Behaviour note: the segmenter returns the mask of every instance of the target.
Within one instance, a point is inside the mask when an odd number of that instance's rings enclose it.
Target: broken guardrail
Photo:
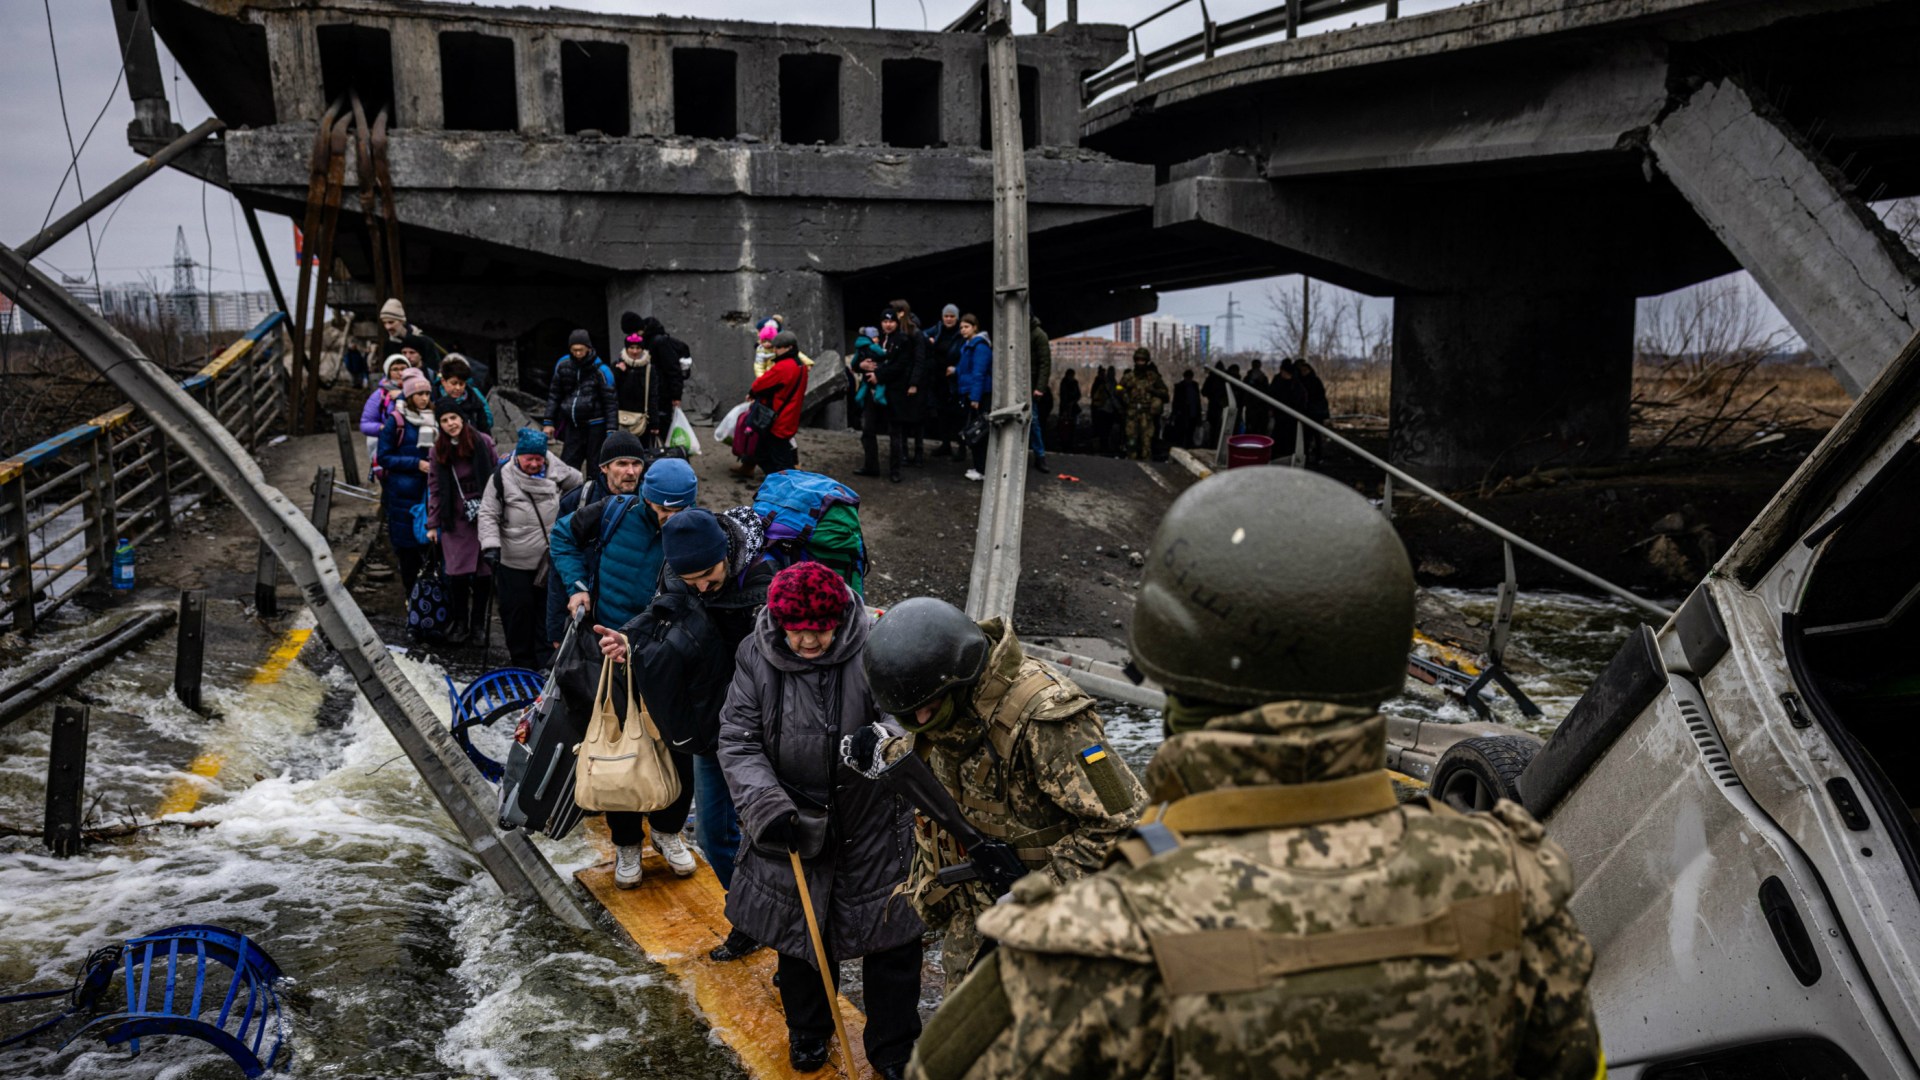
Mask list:
[[[500,834],[493,826],[491,808],[498,798],[404,674],[343,585],[327,541],[287,497],[271,486],[243,446],[199,403],[142,354],[136,346],[10,248],[0,244],[0,285],[11,292],[13,300],[60,336],[128,398],[163,436],[173,441],[249,521],[295,579],[325,638],[339,653],[365,697],[502,891],[516,901],[541,903],[565,923],[583,930],[591,925],[580,902],[524,833]]]
[[[134,545],[171,528],[177,518],[199,504],[213,488],[196,463],[128,404],[27,448],[0,463],[0,617],[0,622],[23,634],[82,589],[107,582],[116,540],[127,537]],[[280,360],[286,346],[284,314],[272,313],[180,387],[244,447],[257,448],[283,414],[284,376]]]

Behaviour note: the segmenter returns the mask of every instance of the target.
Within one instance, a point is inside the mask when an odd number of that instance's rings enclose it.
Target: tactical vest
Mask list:
[[[1027,816],[1021,816],[1012,796],[1012,785],[1032,782],[1028,771],[1015,763],[1029,723],[1069,719],[1092,705],[1090,698],[1043,662],[1027,656],[1012,682],[996,678],[986,683],[971,705],[985,726],[983,735],[957,753],[922,740],[920,751],[939,782],[955,795],[969,822],[984,835],[1005,841],[1031,870],[1044,867],[1051,859],[1050,848],[1068,835],[1073,826],[1071,818],[1048,799],[1028,799]],[[916,855],[905,890],[930,925],[941,925],[952,915],[952,904],[983,909],[996,899],[980,882],[941,886],[934,877],[938,870],[967,861],[957,841],[927,819],[916,818]]]
[[[1384,771],[1310,784],[1213,790],[1148,809],[1133,837],[1115,853],[1135,868],[1114,880],[1131,920],[1144,937],[1170,1003],[1170,1029],[1176,1061],[1206,1068],[1209,1061],[1292,1059],[1330,1076],[1377,1063],[1391,1069],[1398,1049],[1430,1064],[1445,1060],[1447,1075],[1503,1075],[1515,1058],[1524,913],[1534,855],[1510,829],[1491,817],[1467,818],[1436,799],[1388,819],[1383,813],[1399,805]],[[1306,843],[1381,846],[1388,854],[1376,862],[1336,869],[1284,865],[1287,831],[1356,820],[1382,814],[1379,837],[1334,829]]]

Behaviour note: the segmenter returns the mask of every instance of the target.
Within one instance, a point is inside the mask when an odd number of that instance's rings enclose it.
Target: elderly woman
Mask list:
[[[519,430],[513,454],[484,488],[477,521],[482,556],[490,566],[499,595],[502,624],[513,666],[544,670],[554,651],[546,639],[544,620],[545,577],[549,571],[549,536],[560,517],[560,496],[582,485],[585,477],[550,451],[548,439],[540,429],[528,427]]]
[[[920,1030],[918,1008],[923,924],[895,889],[906,877],[912,844],[912,813],[900,799],[840,763],[840,740],[878,719],[860,660],[869,630],[866,608],[830,568],[803,561],[774,576],[754,631],[739,647],[734,677],[721,713],[719,756],[746,839],[727,899],[726,913],[735,928],[778,951],[779,984],[788,1027],[791,1065],[802,1072],[818,1069],[827,1061],[833,1014],[814,957],[788,852],[798,851],[836,981],[838,961],[861,957],[868,1017],[864,1040],[867,1059],[883,1077],[901,1076]]]
[[[427,517],[429,542],[438,545],[444,560],[448,605],[452,620],[447,632],[450,644],[466,644],[483,621],[491,582],[491,569],[482,558],[478,519],[481,500],[498,464],[492,439],[467,422],[456,401],[443,397],[432,405],[439,432],[431,456]]]

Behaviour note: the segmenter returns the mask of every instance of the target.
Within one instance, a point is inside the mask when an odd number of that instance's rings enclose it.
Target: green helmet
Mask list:
[[[985,632],[959,608],[933,597],[915,597],[887,609],[870,632],[863,655],[863,664],[875,705],[881,711],[912,721],[916,711],[955,688],[976,682],[984,670],[991,647]]]
[[[1373,706],[1402,689],[1413,628],[1414,582],[1407,554],[1392,526],[1365,498],[1339,482],[1303,469],[1268,466],[1238,469],[1208,478],[1186,491],[1172,505],[1158,527],[1132,619],[1131,646],[1135,665],[1181,699],[1252,705],[1284,699]]]

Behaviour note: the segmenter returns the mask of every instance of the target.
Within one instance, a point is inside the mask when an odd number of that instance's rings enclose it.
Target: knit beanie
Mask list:
[[[518,430],[515,451],[515,455],[535,454],[545,456],[548,452],[548,437],[538,428],[524,427]]]
[[[727,558],[729,549],[728,536],[715,515],[706,509],[694,508],[671,517],[662,527],[662,543],[665,561],[674,574],[683,575],[706,571]]]
[[[610,432],[604,439],[599,457],[598,464],[603,466],[621,458],[644,459],[643,446],[637,436],[623,430]]]
[[[405,323],[407,319],[406,313],[402,304],[397,298],[388,298],[379,309],[379,318],[393,318]]]
[[[587,329],[577,329],[571,332],[568,341],[569,348],[576,345],[592,348],[592,339]]]
[[[410,397],[417,393],[426,392],[431,392],[431,385],[418,370],[410,368],[403,378],[401,386],[403,397]]]
[[[410,348],[424,356],[429,355],[433,350],[431,341],[423,335],[407,334],[401,339],[403,348]]]
[[[942,308],[942,316],[953,316],[957,318],[961,313],[957,305],[949,303]]]
[[[786,630],[822,630],[838,628],[844,620],[851,596],[843,580],[824,564],[809,561],[794,564],[776,574],[769,585],[767,607],[773,623]]]
[[[393,369],[396,364],[400,365],[403,369],[411,369],[411,362],[403,354],[395,353],[387,356],[384,369],[388,378],[393,378]],[[403,370],[400,378],[404,378],[407,372]]]
[[[661,458],[648,467],[642,481],[641,494],[646,501],[672,509],[685,509],[693,506],[697,495],[697,478],[689,462],[679,458]]]
[[[457,414],[461,413],[460,405],[454,398],[442,396],[433,402],[432,409],[436,419],[449,414]]]

